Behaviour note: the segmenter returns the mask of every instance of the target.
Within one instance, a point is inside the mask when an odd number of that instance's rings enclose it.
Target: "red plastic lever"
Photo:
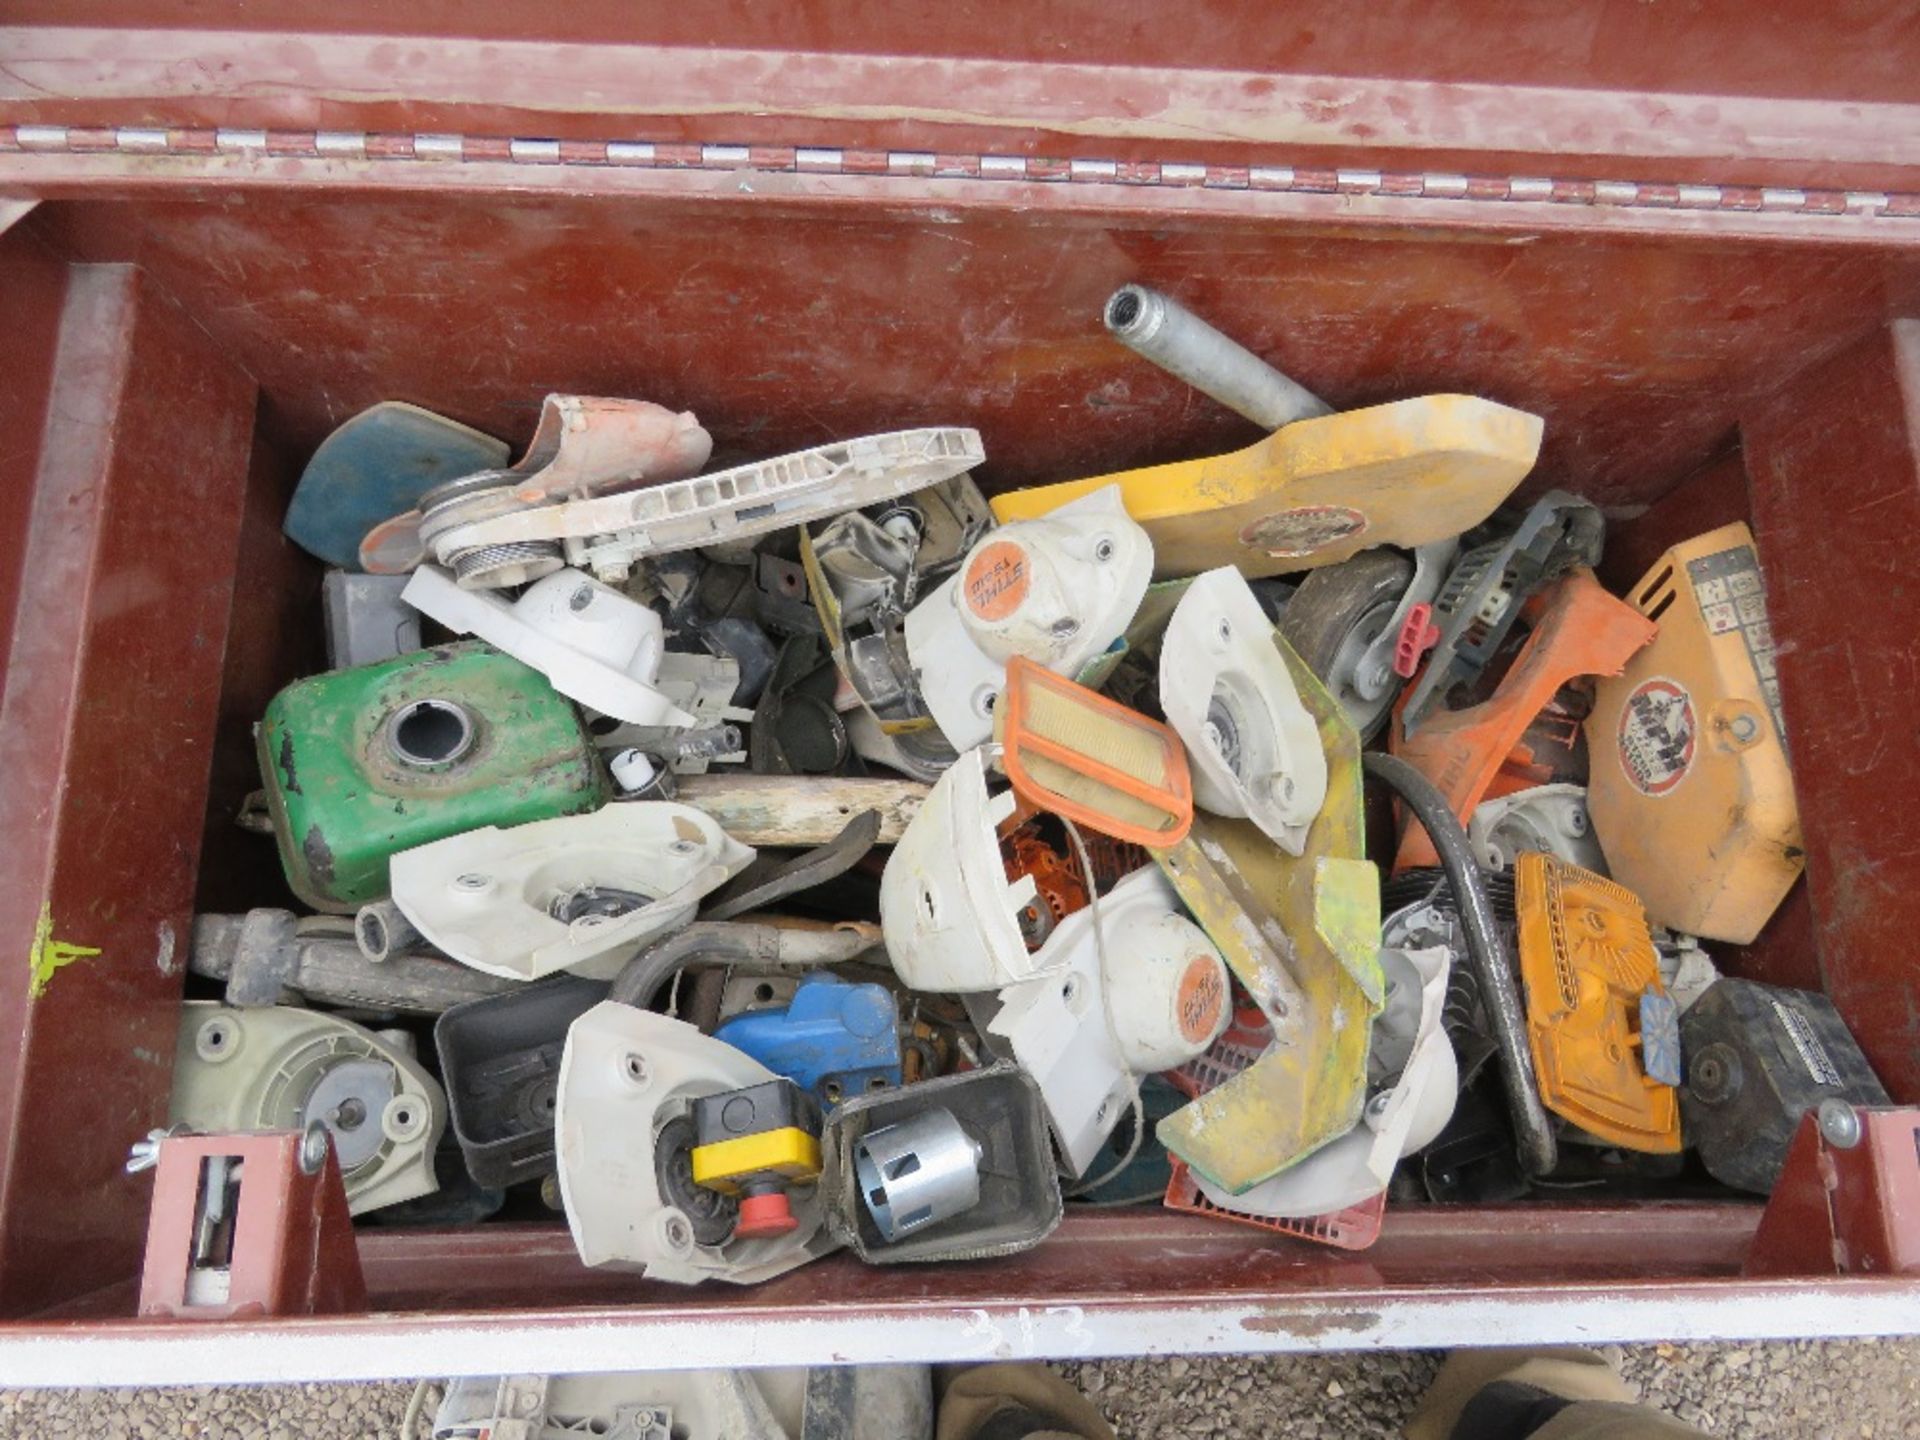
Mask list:
[[[1410,607],[1395,643],[1393,669],[1403,679],[1412,679],[1424,654],[1436,645],[1440,637],[1440,628],[1431,622],[1432,608],[1431,603],[1419,602]]]

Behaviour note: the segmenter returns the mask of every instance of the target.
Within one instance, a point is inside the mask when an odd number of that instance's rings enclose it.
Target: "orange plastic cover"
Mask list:
[[[1307,1218],[1274,1218],[1251,1215],[1214,1204],[1200,1189],[1185,1162],[1172,1157],[1168,1187],[1163,1200],[1165,1208],[1184,1213],[1205,1215],[1267,1232],[1309,1240],[1340,1249],[1364,1250],[1377,1240],[1383,1228],[1386,1191],[1345,1210],[1326,1215]]]
[[[1440,789],[1464,827],[1530,725],[1563,685],[1580,675],[1617,675],[1628,660],[1654,637],[1658,627],[1631,606],[1604,591],[1589,569],[1577,568],[1534,599],[1538,614],[1528,639],[1492,697],[1468,709],[1431,714],[1411,739],[1404,734],[1397,713],[1389,737],[1391,752],[1412,764]],[[1409,817],[1396,858],[1395,871],[1438,864],[1438,857],[1423,827]]]
[[[1676,1089],[1650,1078],[1643,1068],[1638,1027],[1640,999],[1648,991],[1665,995],[1643,907],[1634,894],[1610,880],[1547,854],[1523,853],[1515,864],[1520,963],[1526,998],[1529,1036],[1544,1105],[1604,1141],[1639,1151],[1676,1154],[1683,1147]]]
[[[994,717],[1003,749],[1002,763],[1017,795],[1024,801],[1121,840],[1152,848],[1170,847],[1185,838],[1193,819],[1192,788],[1186,753],[1177,735],[1167,726],[1104,697],[1019,655],[1008,664],[1005,696]]]

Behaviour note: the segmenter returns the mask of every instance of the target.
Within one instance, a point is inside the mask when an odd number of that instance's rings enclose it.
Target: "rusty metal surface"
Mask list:
[[[491,1234],[364,1234],[360,1242],[372,1313],[275,1325],[167,1326],[129,1322],[121,1294],[104,1296],[95,1314],[0,1331],[0,1384],[190,1383],[207,1380],[398,1377],[411,1375],[631,1369],[636,1353],[658,1366],[1019,1358],[1458,1345],[1464,1336],[1485,1344],[1894,1333],[1911,1329],[1920,1284],[1912,1279],[1757,1280],[1736,1275],[1760,1211],[1752,1204],[1389,1211],[1382,1239],[1367,1253],[1343,1253],[1172,1213],[1072,1215],[1044,1247],[986,1265],[871,1268],[840,1254],[749,1292],[667,1287],[576,1269],[564,1226],[514,1227]]]
[[[1860,246],[1910,245],[1920,233],[1920,192],[1626,180],[1590,181],[1562,176],[1150,159],[1125,162],[1070,152],[1050,155],[737,144],[728,136],[678,143],[612,138],[566,141],[487,132],[476,134],[115,125],[77,126],[0,124],[0,191],[12,211],[44,199],[120,193],[301,187],[462,194],[501,192],[618,195],[788,195],[823,200],[1021,210],[1040,207],[1093,215],[1246,216],[1341,224],[1355,220],[1440,229],[1471,227],[1514,234],[1579,233],[1828,242]]]
[[[1227,450],[1254,437],[1099,331],[1100,303],[1126,280],[1232,316],[1235,336],[1344,408],[1443,389],[1477,392],[1545,415],[1549,440],[1532,487],[1564,483],[1611,506],[1622,521],[1725,452],[1742,417],[1803,363],[1835,355],[1920,304],[1913,21],[1891,5],[1808,23],[1806,9],[1734,21],[1671,6],[1572,6],[1474,0],[1448,25],[1415,24],[1406,0],[1362,27],[1060,3],[979,44],[977,11],[858,5],[843,18],[726,6],[726,45],[622,68],[613,93],[650,94],[634,77],[669,67],[656,123],[600,100],[589,82],[620,44],[708,45],[715,19],[604,0],[511,19],[506,7],[339,8],[331,36],[240,42],[235,70],[162,66],[223,53],[188,0],[23,1],[8,55],[53,65],[55,100],[0,76],[0,120],[105,125],[26,138],[0,123],[0,195],[49,195],[4,241],[44,240],[81,259],[132,260],[143,277],[83,269],[86,362],[65,370],[77,443],[24,462],[39,480],[0,741],[0,943],[29,950],[45,895],[49,937],[97,949],[55,973],[40,1003],[21,968],[0,985],[0,1310],[63,1303],[84,1321],[0,1329],[0,1376],[21,1384],[629,1367],[636,1349],[675,1362],[874,1359],[1911,1330],[1913,1281],[1736,1279],[1758,1210],[1748,1205],[1394,1213],[1365,1257],[1328,1257],[1172,1216],[1073,1217],[1049,1246],[995,1265],[880,1275],[842,1256],[748,1294],[667,1293],[576,1267],[563,1228],[363,1236],[373,1302],[392,1315],[218,1331],[132,1325],[131,1276],[142,1218],[136,1189],[118,1180],[126,1136],[158,1118],[211,736],[224,788],[242,780],[245,727],[316,635],[315,568],[276,533],[297,464],[332,426],[377,399],[402,397],[519,441],[549,387],[697,406],[723,462],[929,420],[953,405],[980,419],[991,489]],[[1915,1055],[1912,982],[1898,969],[1914,919],[1881,885],[1911,842],[1912,747],[1852,769],[1901,713],[1858,687],[1913,659],[1897,623],[1865,635],[1862,597],[1906,597],[1917,500],[1890,346],[1834,361],[1774,428],[1754,433],[1756,530],[1770,573],[1798,577],[1776,617],[1812,849],[1825,974],[1871,1052]],[[483,95],[470,86],[480,40],[616,41],[597,56],[517,53]],[[998,116],[932,113],[955,86],[1002,99],[1035,75],[1073,80],[1013,98]],[[232,909],[269,899],[222,851],[203,881]],[[267,89],[273,66],[321,66],[336,92]],[[1766,96],[1794,95],[1796,123],[1757,139],[1748,123]],[[44,266],[1,302],[39,313],[61,303]],[[937,72],[899,115],[843,113]],[[876,67],[851,50],[946,57],[938,70]],[[390,27],[467,33],[425,46],[349,33]],[[54,32],[77,21],[150,27],[140,36]],[[265,395],[242,515],[255,375]],[[0,590],[16,584],[12,536],[0,525]],[[1835,417],[1863,403],[1870,424],[1837,437]],[[113,430],[75,423],[120,396]],[[1835,526],[1832,496],[1873,507]],[[30,412],[31,323],[19,359]]]
[[[0,333],[7,334],[12,362],[0,368],[0,412],[10,417],[10,442],[0,456],[0,636],[10,635],[19,591],[42,434],[66,282],[66,268],[38,240],[23,230],[15,229],[0,237]],[[0,645],[0,684],[4,683],[8,660],[5,647]]]
[[[1230,449],[1250,438],[1247,423],[1210,405],[1100,332],[1100,304],[1118,282],[1136,278],[1171,290],[1204,312],[1235,315],[1237,337],[1343,407],[1444,390],[1484,394],[1545,416],[1548,436],[1527,493],[1562,482],[1608,505],[1643,505],[1723,447],[1739,409],[1814,353],[1864,334],[1903,294],[1920,303],[1920,260],[1896,253],[1554,236],[1516,247],[1348,220],[1342,227],[1274,225],[1247,194],[1204,193],[1230,205],[1213,221],[1160,213],[1157,197],[1132,197],[1130,215],[1076,214],[1067,187],[1030,186],[1036,211],[928,210],[921,184],[906,207],[799,198],[730,181],[729,194],[706,199],[378,195],[231,191],[219,203],[51,204],[31,220],[82,254],[135,258],[260,380],[302,447],[375,400],[399,395],[503,437],[530,434],[538,402],[524,375],[694,405],[716,440],[716,465],[964,412],[985,437],[984,488],[992,490]],[[717,317],[749,313],[732,348],[709,343]],[[1663,318],[1657,326],[1629,323],[1617,301],[1625,293]],[[865,341],[847,346],[827,314],[858,322]],[[608,282],[650,304],[605,303]]]
[[[1920,1275],[1920,1110],[1856,1110],[1859,1134],[1853,1145],[1832,1143],[1814,1112],[1804,1115],[1756,1233],[1743,1272],[1750,1276],[1815,1275]]]
[[[131,269],[89,266],[73,271],[64,303],[0,721],[0,951],[11,958],[0,974],[0,1095],[9,1134],[0,1154],[0,1312],[19,1314],[131,1273],[139,1253],[146,1189],[120,1172],[129,1141],[164,1120],[220,668],[233,581],[232,557],[253,412],[253,387]]]
[[[320,1164],[310,1169],[300,1131],[173,1136],[158,1141],[138,1314],[195,1321],[355,1312],[367,1309],[366,1291],[339,1163],[330,1144],[322,1142]],[[225,1248],[216,1241],[199,1255],[202,1192],[216,1182],[223,1187],[232,1179]],[[224,1293],[212,1297],[200,1292],[192,1277],[210,1268],[227,1270]]]
[[[1587,3],[1549,9],[1512,0],[1451,4],[1444,19],[1409,0],[1370,10],[1364,26],[1327,0],[1272,25],[1254,14],[1061,0],[1010,17],[989,6],[849,6],[818,14],[736,4],[692,18],[663,3],[589,6],[527,20],[506,4],[388,15],[371,3],[272,20],[244,8],[139,2],[68,7],[44,0],[11,8],[0,119],[59,123],[292,127],[311,123],[316,108],[341,127],[436,133],[473,129],[573,140],[632,134],[681,144],[719,127],[739,146],[791,143],[796,125],[816,131],[819,143],[948,152],[985,147],[1058,154],[1064,142],[1123,164],[1151,145],[1177,161],[1208,156],[1235,163],[1276,150],[1291,164],[1337,166],[1415,159],[1441,168],[1614,178],[1794,185],[1838,177],[1886,189],[1912,174],[1920,32],[1899,4],[1783,7],[1763,17],[1730,10]]]
[[[1794,379],[1773,401],[1753,408],[1742,427],[1752,491],[1754,532],[1766,581],[1818,946],[1824,986],[1895,1100],[1920,1100],[1920,969],[1909,958],[1920,911],[1920,751],[1912,744],[1914,695],[1920,688],[1920,645],[1913,623],[1920,606],[1920,416],[1920,321],[1904,321]]]

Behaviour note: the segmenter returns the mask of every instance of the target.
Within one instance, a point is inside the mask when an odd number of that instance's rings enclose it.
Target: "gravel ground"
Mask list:
[[[1364,1440],[1395,1436],[1438,1366],[1438,1353],[1086,1361],[1057,1367],[1101,1404],[1123,1440],[1239,1440],[1243,1437],[1283,1437],[1287,1440]],[[1727,1346],[1608,1347],[1627,1379],[1648,1400],[1724,1440],[1887,1440],[1920,1435],[1920,1340]],[[395,1440],[412,1388],[408,1383],[122,1390],[0,1392],[0,1436],[57,1440]]]

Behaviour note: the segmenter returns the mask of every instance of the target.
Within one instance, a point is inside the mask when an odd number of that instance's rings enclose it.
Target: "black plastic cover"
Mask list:
[[[1831,1096],[1861,1107],[1892,1103],[1832,1002],[1823,995],[1728,977],[1716,981],[1682,1017],[1680,1027],[1687,1082],[1681,1092],[1683,1133],[1711,1175],[1726,1186],[1768,1194],[1778,1178],[1800,1118]]]

